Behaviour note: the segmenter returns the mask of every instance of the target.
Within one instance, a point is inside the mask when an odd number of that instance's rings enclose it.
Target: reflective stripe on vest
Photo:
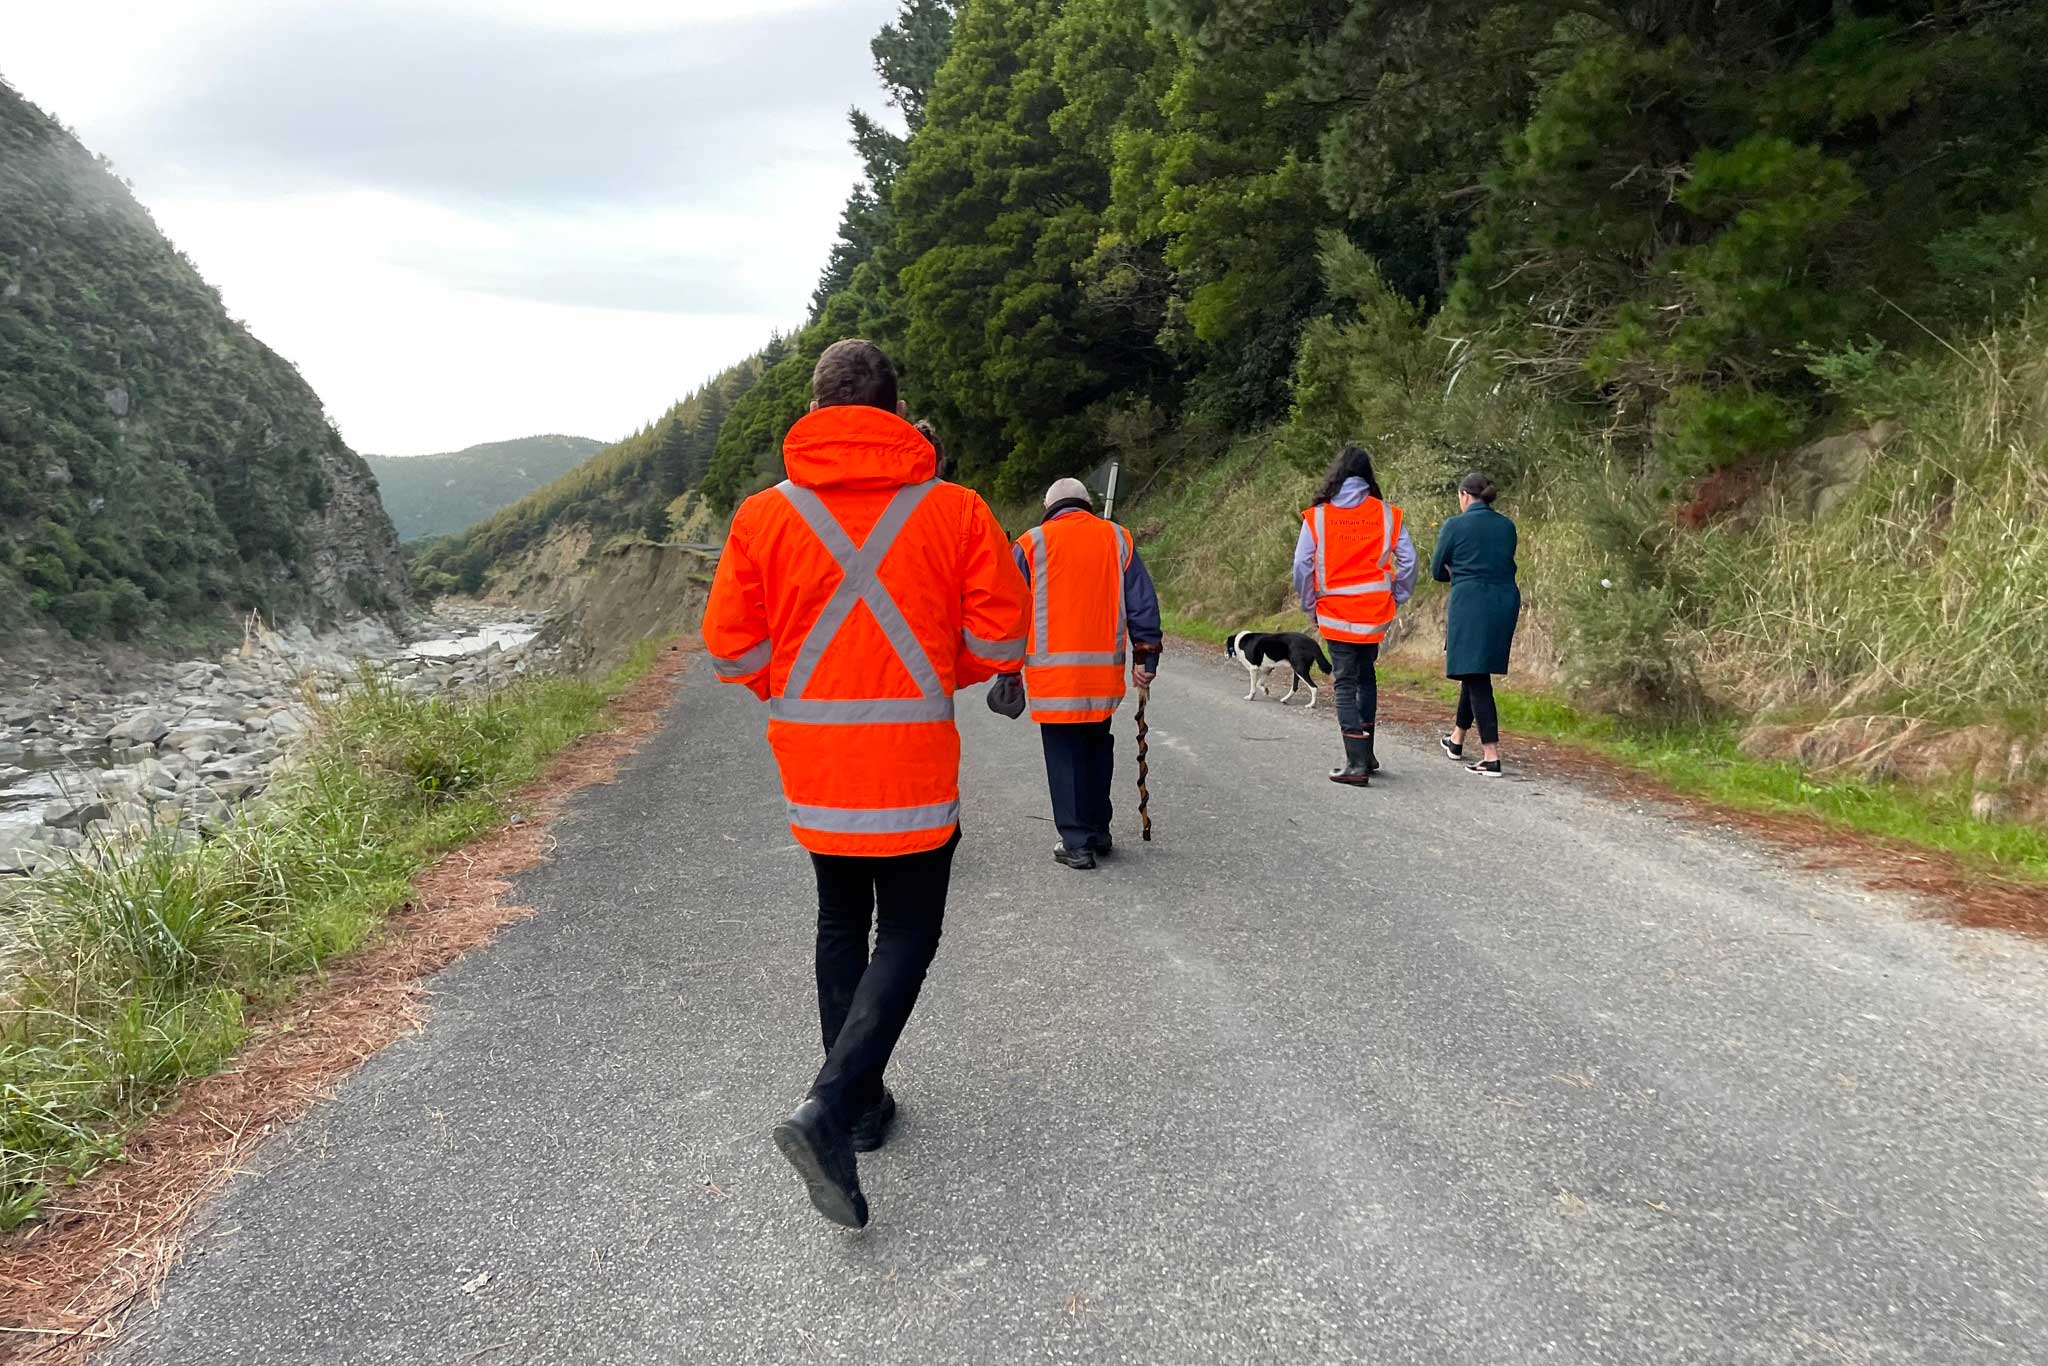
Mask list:
[[[777,487],[842,571],[842,579],[808,633],[785,680],[782,695],[769,699],[770,719],[799,724],[876,724],[951,721],[955,707],[926,651],[879,577],[879,566],[913,514],[937,483],[933,481],[898,488],[863,544],[857,548],[816,492],[787,481]],[[858,603],[865,603],[892,650],[918,688],[919,698],[811,699],[802,695],[821,659]]]
[[[1114,711],[1123,699],[1119,696],[1113,697],[1056,697],[1048,698],[1034,697],[1030,699],[1030,707],[1033,712],[1079,712]]]
[[[1116,635],[1114,649],[1106,652],[1051,652],[1044,648],[1050,640],[1050,596],[1047,541],[1042,527],[1032,527],[1026,534],[1031,544],[1031,583],[1033,594],[1034,632],[1032,638],[1040,644],[1040,652],[1025,654],[1025,665],[1032,667],[1120,667],[1128,661],[1124,571],[1128,571],[1132,547],[1123,528],[1114,528],[1118,543],[1119,571],[1117,579]],[[1056,708],[1034,704],[1037,710],[1086,710],[1082,708]]]
[[[1381,639],[1392,625],[1392,621],[1375,625],[1363,624],[1329,616],[1318,611],[1315,619],[1319,628],[1338,631],[1362,637],[1362,643],[1373,643]]]
[[[1380,568],[1387,573],[1384,578],[1367,583],[1333,588],[1329,585],[1325,504],[1317,504],[1312,511],[1318,596],[1349,596],[1392,591],[1391,572],[1395,549],[1392,505],[1382,499],[1383,523],[1383,543]]]

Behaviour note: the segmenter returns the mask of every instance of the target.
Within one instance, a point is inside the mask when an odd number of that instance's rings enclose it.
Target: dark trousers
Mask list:
[[[1457,680],[1461,685],[1455,726],[1462,731],[1476,725],[1482,744],[1497,744],[1499,737],[1497,711],[1491,674],[1458,675]]]
[[[816,974],[825,1063],[810,1091],[844,1129],[881,1094],[884,1069],[912,1012],[940,938],[952,863],[961,836],[957,828],[948,843],[931,851],[887,858],[812,854],[819,898]],[[874,948],[869,956],[870,923],[875,925]]]
[[[1071,850],[1108,847],[1113,809],[1111,794],[1114,763],[1114,740],[1109,719],[1096,722],[1041,724],[1040,728],[1055,823],[1062,841]]]
[[[1375,728],[1377,712],[1376,662],[1380,647],[1379,643],[1355,643],[1331,640],[1325,642],[1333,668],[1333,686],[1340,729],[1346,734],[1357,735],[1370,732]]]

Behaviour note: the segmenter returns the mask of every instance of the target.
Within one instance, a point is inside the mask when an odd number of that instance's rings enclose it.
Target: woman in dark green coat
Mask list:
[[[1474,471],[1459,484],[1460,515],[1445,522],[1438,535],[1432,566],[1433,578],[1451,584],[1446,630],[1446,675],[1461,684],[1455,730],[1439,740],[1449,758],[1463,760],[1465,735],[1476,724],[1483,749],[1482,760],[1467,765],[1468,771],[1483,776],[1501,776],[1497,714],[1491,676],[1508,672],[1512,642],[1522,602],[1516,580],[1517,529],[1512,521],[1492,508],[1499,490],[1489,477]]]

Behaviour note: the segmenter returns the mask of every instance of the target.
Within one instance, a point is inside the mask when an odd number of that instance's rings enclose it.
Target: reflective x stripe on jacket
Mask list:
[[[861,546],[855,545],[816,492],[787,481],[777,487],[842,572],[841,581],[812,625],[786,677],[781,694],[769,699],[770,720],[803,725],[856,725],[953,721],[955,706],[923,646],[878,574],[883,560],[936,481],[898,488]],[[918,698],[813,699],[803,696],[817,667],[857,604],[865,604],[897,658],[920,692]],[[899,834],[958,824],[958,798],[948,802],[907,807],[839,807],[789,802],[792,826],[838,834]]]
[[[856,547],[815,492],[787,481],[777,486],[843,573],[842,580],[808,633],[779,695],[769,699],[770,718],[808,724],[856,724],[952,720],[955,708],[923,646],[878,576],[881,562],[936,481],[898,489],[861,547]],[[803,695],[818,664],[858,602],[865,604],[919,691],[918,699],[806,699]]]

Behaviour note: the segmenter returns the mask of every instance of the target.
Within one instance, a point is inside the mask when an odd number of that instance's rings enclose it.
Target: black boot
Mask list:
[[[1372,737],[1370,731],[1357,734],[1346,733],[1342,736],[1346,755],[1346,764],[1329,775],[1332,782],[1363,787],[1370,785],[1370,777],[1373,766]]]
[[[858,1230],[866,1225],[869,1215],[867,1203],[859,1186],[855,1156],[847,1136],[836,1126],[820,1101],[810,1097],[772,1131],[775,1144],[803,1180],[812,1203],[823,1216],[835,1223]]]
[[[884,1145],[897,1111],[897,1103],[885,1085],[878,1100],[868,1106],[852,1124],[849,1135],[851,1145],[856,1153],[876,1151]]]

